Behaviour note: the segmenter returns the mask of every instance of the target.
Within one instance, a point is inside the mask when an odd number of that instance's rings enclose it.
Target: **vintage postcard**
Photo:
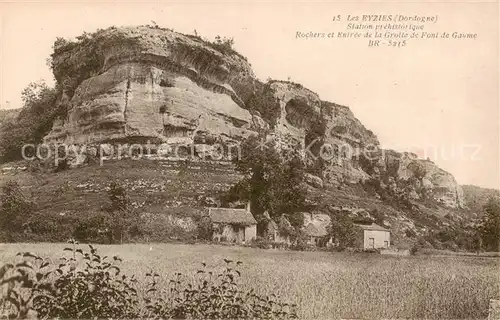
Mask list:
[[[81,319],[500,319],[499,1],[169,1],[0,1],[0,318]]]

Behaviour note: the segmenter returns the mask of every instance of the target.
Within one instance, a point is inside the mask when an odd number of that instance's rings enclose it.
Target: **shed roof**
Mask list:
[[[244,224],[248,225],[257,224],[257,222],[251,213],[245,209],[223,208],[209,208],[209,216],[214,223],[240,224]]]
[[[370,224],[356,224],[356,226],[357,226],[364,230],[370,230],[381,231],[385,231],[389,232],[390,230],[374,223]]]

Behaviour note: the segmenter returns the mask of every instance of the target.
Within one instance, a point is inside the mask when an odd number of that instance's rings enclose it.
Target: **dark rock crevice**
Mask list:
[[[127,135],[127,117],[129,98],[129,96],[131,84],[130,76],[127,80],[126,86],[125,95],[124,112],[123,110],[125,125],[124,129],[125,131],[125,135]]]

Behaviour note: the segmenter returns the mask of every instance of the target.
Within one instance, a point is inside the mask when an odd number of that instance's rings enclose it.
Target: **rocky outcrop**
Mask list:
[[[83,143],[119,140],[168,141],[168,138],[187,137],[194,139],[196,135],[213,135],[227,139],[242,138],[252,132],[253,123],[259,120],[246,109],[243,101],[247,99],[255,78],[249,64],[238,53],[223,53],[207,44],[199,38],[186,36],[172,31],[156,28],[138,27],[134,28],[111,28],[98,32],[89,39],[78,44],[66,45],[55,52],[53,56],[54,73],[58,83],[66,84],[62,96],[62,103],[67,104],[68,113],[67,118],[58,120],[45,140]]]
[[[67,115],[54,122],[53,129],[45,138],[45,142],[62,142],[76,144],[108,143],[114,141],[132,143],[143,142],[182,143],[192,144],[197,155],[205,155],[216,142],[234,143],[258,132],[266,131],[276,138],[287,143],[294,141],[303,145],[309,164],[318,168],[309,182],[317,186],[355,184],[375,179],[381,180],[383,188],[397,188],[400,181],[410,181],[411,198],[418,200],[422,190],[430,190],[437,200],[450,207],[464,206],[463,193],[452,175],[435,166],[432,162],[417,159],[411,155],[387,150],[380,150],[378,138],[358,120],[348,107],[321,100],[317,94],[301,85],[287,81],[270,81],[263,83],[256,78],[250,65],[245,58],[227,46],[207,42],[196,36],[185,35],[157,27],[136,27],[110,28],[80,37],[79,42],[65,42],[57,44],[52,58],[54,75],[61,90],[60,104],[66,107]],[[366,158],[367,151],[372,157]]]
[[[323,188],[324,186],[323,181],[320,177],[307,173],[304,175],[305,181],[306,183],[316,188]]]
[[[415,200],[420,200],[423,194],[427,194],[436,201],[448,207],[455,208],[465,208],[465,203],[463,191],[451,174],[435,165],[432,161],[420,159],[414,154],[408,153],[402,153],[386,150],[384,153],[384,164],[380,171],[384,170],[387,172],[392,170],[395,180],[412,181],[412,185],[409,190],[410,197]]]

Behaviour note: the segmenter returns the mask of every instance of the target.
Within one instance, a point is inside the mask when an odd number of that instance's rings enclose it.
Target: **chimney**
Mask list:
[[[246,205],[246,210],[247,212],[251,212],[251,202],[249,199]]]

